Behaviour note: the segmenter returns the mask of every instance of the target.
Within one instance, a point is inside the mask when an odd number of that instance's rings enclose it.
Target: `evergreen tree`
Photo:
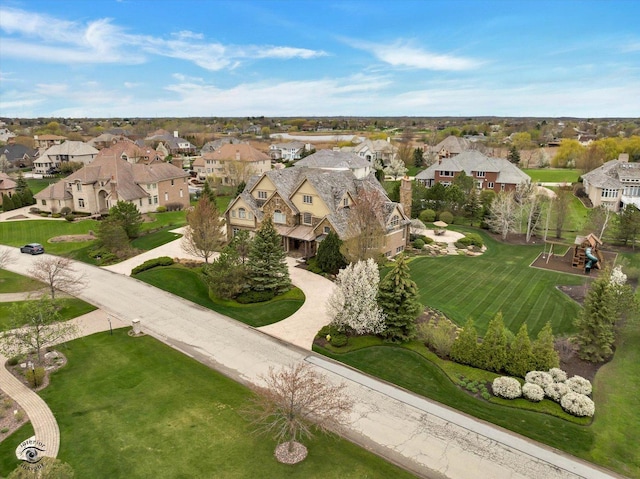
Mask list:
[[[7,194],[3,194],[2,197],[2,207],[4,212],[9,211],[14,209],[14,205],[12,199]]]
[[[477,364],[478,352],[477,331],[474,325],[473,319],[469,318],[461,332],[458,335],[452,346],[450,355],[451,359],[457,362],[474,366]]]
[[[115,206],[111,207],[109,211],[109,217],[115,221],[119,222],[126,233],[128,238],[131,239],[137,237],[143,220],[140,212],[135,204],[125,201],[118,201]]]
[[[421,148],[415,148],[413,151],[413,160],[414,166],[419,168],[423,166],[423,160],[424,150]]]
[[[418,289],[416,284],[411,278],[409,267],[404,255],[398,255],[395,264],[380,283],[377,302],[385,315],[386,328],[382,334],[386,341],[398,343],[408,341],[414,338],[416,334],[416,319],[423,309],[418,300]]]
[[[613,346],[615,338],[614,327],[616,320],[616,298],[613,293],[613,289],[610,284],[610,274],[601,274],[591,285],[584,302],[584,307],[574,322],[577,329],[576,341],[578,345],[578,354],[582,359],[594,362],[603,362],[613,354]]]
[[[248,231],[246,230],[241,230],[232,238],[230,245],[237,253],[240,261],[244,265],[247,261],[249,252],[252,240]]]
[[[518,150],[515,145],[513,147],[512,145],[507,156],[507,158],[511,163],[518,164],[520,161],[520,154]]]
[[[340,250],[342,243],[342,241],[335,232],[331,231],[324,240],[320,244],[316,256],[317,265],[324,273],[337,274],[340,269],[346,267],[346,261]]]
[[[211,264],[204,266],[202,272],[204,281],[208,285],[210,294],[217,298],[232,299],[241,293],[246,288],[246,266],[242,261],[236,249],[230,244],[222,250],[218,258],[214,259]]]
[[[637,238],[640,233],[640,210],[631,204],[627,204],[619,213],[616,218],[615,239],[625,245],[631,243],[632,247],[635,248],[635,243]]]
[[[545,371],[559,366],[559,356],[554,346],[554,338],[551,323],[549,320],[538,334],[536,339],[532,345],[532,353],[534,369],[536,370]]]
[[[526,323],[523,323],[521,326],[510,347],[507,356],[507,362],[504,369],[511,375],[523,377],[530,371],[535,369],[532,354],[532,348]]]
[[[286,262],[286,256],[281,244],[281,238],[274,226],[272,220],[268,217],[263,222],[260,228],[257,232],[252,242],[249,252],[248,262],[249,278],[253,290],[260,291],[271,291],[275,294],[279,294],[288,290],[291,286],[287,263]]]
[[[210,204],[217,209],[217,206],[215,192],[211,189],[208,178],[204,183],[203,189],[201,193],[201,197],[205,197],[205,195],[208,199]]]
[[[11,199],[13,204],[13,208],[11,209],[16,209],[20,208],[24,206],[22,200],[22,195],[18,193],[16,193],[12,195]]]
[[[238,185],[236,189],[236,197],[240,195],[243,192],[246,187],[246,183],[245,181],[241,181]]]
[[[489,322],[487,331],[480,346],[479,357],[480,366],[484,369],[497,372],[502,371],[506,365],[507,357],[507,338],[505,331],[502,313],[500,312]]]

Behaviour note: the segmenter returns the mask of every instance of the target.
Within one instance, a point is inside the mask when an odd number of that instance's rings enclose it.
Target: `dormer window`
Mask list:
[[[390,222],[391,227],[396,227],[398,226],[400,222],[400,218],[399,215],[393,215]]]
[[[303,203],[308,204],[312,204],[313,202],[313,197],[310,195],[303,195]]]
[[[265,191],[261,190],[257,192],[258,198],[258,199],[262,200],[266,200],[267,198],[267,191]]]
[[[342,202],[342,206],[346,208],[347,207],[349,206],[349,201],[348,197],[344,197]]]

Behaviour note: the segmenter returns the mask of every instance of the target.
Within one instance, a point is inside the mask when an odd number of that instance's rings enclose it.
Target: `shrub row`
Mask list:
[[[169,257],[165,256],[146,261],[142,264],[134,268],[133,269],[131,274],[134,275],[147,270],[160,266],[170,266],[174,264],[174,260]]]

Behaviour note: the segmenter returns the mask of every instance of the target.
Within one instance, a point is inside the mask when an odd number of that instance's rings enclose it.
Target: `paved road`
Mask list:
[[[78,296],[125,322],[139,318],[144,331],[245,384],[259,383],[268,369],[306,360],[325,373],[329,380],[347,384],[347,393],[356,401],[350,424],[342,433],[348,438],[413,471],[421,477],[466,479],[499,478],[517,479],[532,478],[599,478],[617,477],[592,465],[402,390],[272,337],[264,333],[123,275],[84,264],[77,264],[76,268],[86,273],[88,285]],[[13,261],[8,267],[11,271],[25,273],[36,259],[12,250]],[[315,292],[304,290],[308,297]]]

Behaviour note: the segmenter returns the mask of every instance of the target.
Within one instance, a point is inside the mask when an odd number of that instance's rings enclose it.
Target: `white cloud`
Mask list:
[[[256,49],[259,50],[254,54],[247,54],[247,56],[253,56],[256,58],[274,58],[285,59],[296,58],[309,59],[328,55],[323,51],[319,51],[300,48],[270,46],[272,47],[265,47],[261,50],[258,46]]]
[[[457,71],[474,69],[481,65],[482,62],[467,58],[444,54],[438,54],[413,46],[409,42],[397,41],[391,44],[375,43],[350,40],[346,40],[352,47],[368,51],[380,60],[395,67],[447,71]]]

